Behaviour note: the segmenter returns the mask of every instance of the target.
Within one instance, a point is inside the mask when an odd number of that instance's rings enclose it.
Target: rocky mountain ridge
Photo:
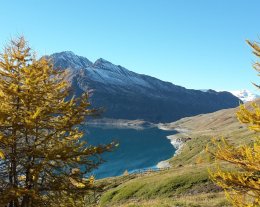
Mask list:
[[[51,59],[55,68],[69,69],[71,74],[69,78],[76,94],[80,94],[84,91],[91,91],[91,102],[94,107],[104,107],[105,111],[102,117],[118,119],[128,119],[132,120],[139,119],[157,123],[174,121],[184,117],[216,111],[220,109],[237,107],[240,100],[229,92],[217,92],[213,90],[208,90],[205,92],[199,90],[187,89],[183,87],[175,85],[169,82],[162,81],[156,78],[146,75],[139,74],[131,71],[119,65],[115,65],[108,61],[101,58],[93,62],[84,57],[78,56],[71,52],[59,52],[46,57]]]

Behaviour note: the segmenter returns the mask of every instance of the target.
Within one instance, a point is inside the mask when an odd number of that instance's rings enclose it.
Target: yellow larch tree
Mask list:
[[[240,122],[247,125],[249,130],[252,130],[256,132],[256,136],[251,144],[245,144],[242,146],[234,146],[230,144],[224,139],[220,142],[213,142],[216,147],[216,150],[211,152],[217,160],[224,161],[231,165],[228,166],[229,170],[218,167],[216,171],[211,170],[210,175],[213,181],[218,185],[224,189],[227,197],[232,203],[234,206],[241,207],[260,207],[260,139],[258,135],[257,137],[257,132],[260,132],[260,106],[255,103],[252,103],[250,109],[243,105],[242,104],[237,112],[237,117]],[[260,48],[257,42],[248,42],[253,49],[253,53],[258,57],[260,57]],[[260,71],[260,63],[256,62],[253,66],[259,73]],[[254,84],[259,88],[259,85]]]
[[[114,147],[113,143],[106,145],[92,146],[85,142],[82,138],[84,134],[81,126],[84,125],[86,117],[93,114],[94,110],[89,109],[90,105],[87,92],[78,98],[71,96],[70,85],[66,79],[67,73],[63,70],[56,70],[50,62],[44,58],[36,59],[24,38],[20,37],[13,41],[6,47],[0,55],[0,206],[17,207],[32,207],[49,206],[48,202],[58,197],[57,194],[64,193],[68,195],[87,191],[93,187],[93,183],[92,179],[85,178],[85,175],[100,164],[100,154],[106,151],[110,151]]]

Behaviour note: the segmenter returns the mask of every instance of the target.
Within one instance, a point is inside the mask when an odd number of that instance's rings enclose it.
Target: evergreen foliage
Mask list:
[[[225,189],[226,194],[227,198],[231,201],[234,206],[243,207],[260,207],[260,140],[259,136],[256,136],[252,144],[248,145],[238,146],[234,146],[227,142],[224,138],[220,143],[215,140],[213,142],[216,147],[216,151],[210,151],[214,156],[217,160],[224,161],[235,166],[230,170],[224,169],[219,167],[214,171],[210,171],[210,175],[213,181],[218,185]],[[249,130],[252,130],[256,132],[260,132],[260,106],[254,103],[253,102],[251,108],[247,108],[245,105],[241,105],[237,113],[237,117],[240,122],[247,125]],[[260,48],[258,43],[253,43],[248,41],[249,45],[253,48],[253,53],[258,57],[260,57]],[[260,63],[256,62],[253,66],[259,73],[260,71]],[[255,84],[259,89],[260,86]]]
[[[60,195],[67,195],[67,200],[86,192],[94,187],[94,181],[93,177],[85,178],[85,174],[96,168],[101,161],[100,156],[103,152],[112,150],[114,143],[106,145],[92,146],[82,140],[84,133],[80,126],[85,123],[86,117],[92,115],[96,111],[89,109],[90,105],[87,92],[78,98],[71,97],[70,90],[70,85],[66,79],[67,71],[55,70],[50,62],[42,57],[39,61],[31,51],[23,37],[18,38],[18,39],[11,41],[10,45],[5,48],[0,56],[0,202],[0,206],[17,207],[26,207],[55,206],[72,206],[69,202],[61,204],[58,200]]]

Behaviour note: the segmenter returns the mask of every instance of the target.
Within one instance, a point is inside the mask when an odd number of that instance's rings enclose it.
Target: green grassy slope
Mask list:
[[[157,206],[171,206],[174,204],[181,206],[189,206],[191,205],[198,206],[192,199],[193,195],[200,194],[205,197],[205,203],[207,204],[214,192],[218,192],[221,190],[208,179],[207,168],[203,165],[198,165],[196,166],[186,166],[178,168],[173,168],[167,171],[153,173],[146,175],[139,175],[132,179],[126,180],[121,184],[116,187],[109,190],[102,196],[100,202],[101,206],[129,206],[129,202],[135,204],[134,206]],[[218,199],[221,204],[226,201],[218,196],[218,194],[213,197]],[[183,196],[191,199],[183,200]],[[138,204],[139,202],[143,203],[142,205]],[[215,206],[219,206],[217,202]],[[206,205],[200,205],[203,206],[208,206]],[[209,197],[207,198],[207,193]]]
[[[221,189],[214,185],[208,177],[207,169],[215,166],[214,161],[205,150],[205,146],[209,143],[212,137],[220,138],[225,137],[228,141],[237,145],[251,142],[254,136],[253,132],[249,132],[246,127],[237,121],[235,113],[238,109],[228,109],[219,111],[214,113],[185,118],[173,123],[166,124],[163,126],[172,129],[186,129],[185,133],[180,133],[175,136],[182,138],[189,138],[183,147],[180,153],[169,160],[172,166],[169,170],[158,172],[154,172],[144,175],[133,175],[123,176],[106,179],[99,181],[107,186],[105,191],[100,199],[99,206],[126,206],[130,207],[145,206],[153,207],[160,206],[164,207],[169,206],[208,206],[212,207],[229,206]]]

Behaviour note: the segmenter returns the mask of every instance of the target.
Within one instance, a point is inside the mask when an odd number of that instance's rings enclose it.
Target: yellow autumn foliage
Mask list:
[[[260,139],[257,135],[251,143],[238,146],[234,146],[230,144],[223,138],[219,143],[215,140],[212,142],[215,147],[215,150],[208,149],[209,152],[212,153],[217,160],[226,162],[230,164],[229,171],[226,166],[226,168],[218,166],[215,170],[212,169],[209,171],[211,179],[219,186],[225,190],[226,196],[231,202],[233,206],[240,207],[260,207]],[[237,112],[237,117],[240,122],[247,125],[249,130],[255,131],[256,133],[260,132],[260,106],[253,102],[249,108],[244,105],[240,106]],[[256,43],[248,42],[253,49],[253,53],[258,57],[260,57],[260,46]],[[260,65],[257,61],[253,66],[260,73]],[[258,88],[260,87],[255,84]]]
[[[70,93],[70,84],[67,79],[68,75],[68,71],[53,68],[53,64],[48,59],[44,58],[37,59],[32,53],[31,49],[23,37],[13,40],[0,54],[0,161],[1,174],[0,179],[0,204],[4,206],[21,206],[32,207],[51,206],[58,199],[60,194],[67,195],[71,197],[80,195],[93,188],[88,183],[83,182],[84,177],[101,162],[96,155],[110,150],[114,147],[114,143],[102,146],[89,146],[81,139],[84,135],[84,131],[78,127],[84,123],[87,116],[91,115],[95,112],[89,108],[90,104],[87,92],[80,96],[71,98]],[[75,168],[79,170],[71,177],[71,170]],[[60,206],[66,206],[66,204]]]

